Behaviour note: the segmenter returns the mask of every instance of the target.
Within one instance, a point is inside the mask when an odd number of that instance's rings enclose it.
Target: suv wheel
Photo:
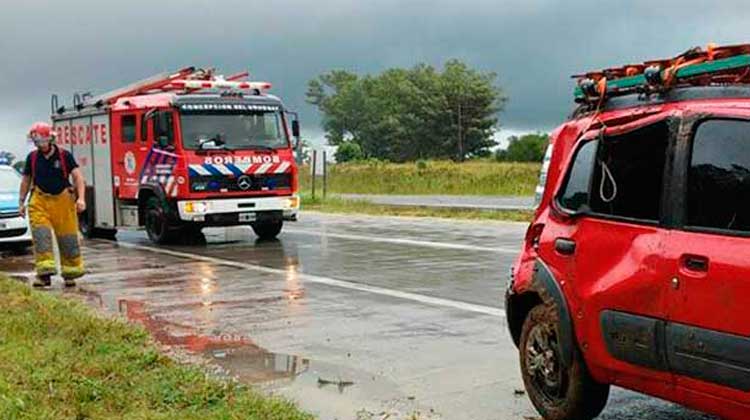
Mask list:
[[[253,230],[258,237],[262,240],[269,240],[274,239],[278,236],[282,229],[283,225],[283,221],[279,220],[280,221],[271,222],[255,223],[251,225]]]
[[[577,355],[573,357],[572,365],[568,368],[562,367],[559,340],[559,322],[556,308],[544,305],[539,305],[530,311],[523,325],[519,349],[523,380],[529,397],[539,413],[547,420],[590,420],[599,415],[606,405],[609,393],[609,385],[599,384],[591,378],[581,357]]]

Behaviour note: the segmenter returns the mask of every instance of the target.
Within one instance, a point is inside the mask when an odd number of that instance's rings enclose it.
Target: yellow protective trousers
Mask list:
[[[29,215],[34,246],[36,275],[51,275],[57,272],[52,240],[56,237],[61,259],[62,277],[68,279],[73,279],[83,276],[84,270],[80,247],[78,229],[78,223],[74,195],[67,189],[58,195],[47,194],[36,188],[32,193],[29,205]]]

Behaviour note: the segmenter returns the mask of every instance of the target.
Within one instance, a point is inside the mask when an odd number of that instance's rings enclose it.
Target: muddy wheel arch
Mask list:
[[[506,313],[508,325],[515,344],[519,346],[523,324],[529,312],[537,305],[544,304],[555,308],[559,319],[560,349],[562,362],[566,367],[571,365],[575,353],[576,345],[574,330],[569,308],[559,283],[546,265],[541,259],[537,258],[534,264],[533,275],[528,289],[521,293],[514,293],[511,287],[506,297]]]

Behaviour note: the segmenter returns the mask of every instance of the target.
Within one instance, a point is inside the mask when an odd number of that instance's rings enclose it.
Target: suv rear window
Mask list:
[[[737,120],[709,120],[700,124],[695,132],[688,181],[688,225],[695,227],[745,232],[750,232],[750,122]]]
[[[584,211],[600,215],[655,222],[659,220],[661,199],[663,187],[662,182],[669,135],[669,129],[666,122],[660,122],[621,135],[605,137],[598,141],[593,141],[583,145],[578,152],[569,174],[567,182],[559,201],[560,205],[569,210],[576,211]]]

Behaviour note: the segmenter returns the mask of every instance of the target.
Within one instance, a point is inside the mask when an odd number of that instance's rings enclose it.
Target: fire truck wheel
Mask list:
[[[609,393],[609,386],[595,381],[589,374],[586,366],[579,354],[575,356],[570,367],[562,367],[559,343],[559,326],[557,310],[554,306],[540,305],[530,311],[523,325],[519,349],[522,374],[525,386],[530,399],[540,414],[547,420],[590,420],[598,416],[605,407]]]
[[[186,245],[206,245],[206,240],[205,236],[202,231],[203,226],[197,225],[184,225],[180,230],[181,242]]]
[[[79,230],[85,238],[93,238],[94,236],[93,227],[92,227],[88,211],[82,212],[84,213],[79,213],[78,218]]]
[[[282,229],[283,225],[283,221],[279,221],[274,222],[270,222],[256,223],[252,224],[252,228],[256,235],[262,240],[267,240],[274,239],[278,236]]]
[[[117,229],[95,229],[94,233],[94,237],[103,239],[112,240],[116,240]]]
[[[151,197],[146,201],[145,222],[145,226],[147,234],[150,240],[157,244],[166,244],[171,242],[174,238],[175,230],[171,229],[170,228],[167,215],[160,201],[157,197]]]

